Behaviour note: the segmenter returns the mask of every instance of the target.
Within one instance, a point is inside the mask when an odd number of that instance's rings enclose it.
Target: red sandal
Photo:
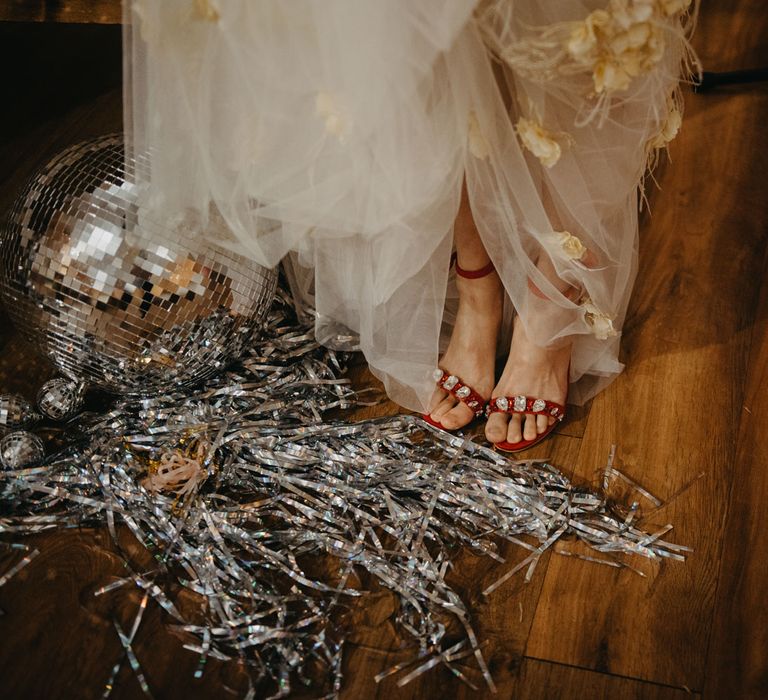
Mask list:
[[[436,368],[433,375],[438,386],[448,392],[473,411],[474,415],[473,420],[478,418],[484,415],[486,409],[487,401],[481,396],[470,386],[464,383],[458,376],[450,374],[441,368]],[[449,432],[440,422],[432,419],[428,413],[422,415],[425,421],[433,426]]]
[[[516,453],[529,448],[542,441],[552,433],[559,423],[564,420],[566,413],[565,405],[535,397],[530,397],[523,395],[492,397],[486,407],[486,417],[495,412],[511,414],[542,415],[556,419],[543,433],[530,440],[523,439],[514,443],[505,440],[492,444],[498,450],[510,453]],[[528,289],[536,296],[545,300],[549,299],[529,277],[528,282]],[[570,361],[566,375],[570,378]]]
[[[486,415],[496,412],[512,414],[545,415],[556,420],[542,433],[530,440],[523,439],[514,443],[504,440],[492,445],[503,452],[515,453],[526,449],[540,442],[550,434],[561,421],[565,418],[566,410],[565,406],[554,402],[538,398],[521,395],[509,397],[505,396],[491,398],[486,407]]]
[[[486,399],[481,396],[469,385],[464,383],[458,376],[451,374],[440,368],[436,368],[433,376],[437,385],[471,409],[474,414],[473,420],[484,415],[487,403]],[[484,277],[495,271],[495,267],[492,262],[477,270],[467,270],[459,266],[455,251],[451,257],[450,265],[455,266],[458,276],[469,279],[476,279]],[[432,419],[428,413],[422,416],[427,423],[442,430],[450,431],[439,422]]]

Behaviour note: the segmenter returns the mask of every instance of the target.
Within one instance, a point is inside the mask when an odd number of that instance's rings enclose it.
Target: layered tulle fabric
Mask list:
[[[129,146],[152,151],[151,210],[170,220],[219,212],[228,225],[217,241],[272,267],[284,259],[299,303],[315,310],[317,337],[328,344],[358,345],[394,400],[411,409],[424,410],[433,390],[432,374],[450,333],[456,306],[455,284],[449,268],[454,221],[464,180],[478,230],[505,286],[509,309],[517,312],[536,343],[573,342],[571,399],[585,401],[619,372],[619,338],[636,269],[639,191],[647,165],[678,129],[680,102],[675,92],[689,56],[686,37],[693,21],[686,0],[500,0],[473,2],[466,0],[137,0],[126,8],[126,133]]]

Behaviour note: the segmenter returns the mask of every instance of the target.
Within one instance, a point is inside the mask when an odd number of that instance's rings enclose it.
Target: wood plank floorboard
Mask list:
[[[662,190],[651,193],[651,217],[645,219],[641,234],[641,266],[622,346],[628,370],[592,403],[576,473],[589,479],[606,445],[615,443],[630,475],[664,500],[702,472],[705,476],[684,495],[648,521],[659,526],[674,523],[671,538],[694,549],[685,565],[671,563],[644,579],[626,571],[613,571],[563,559],[551,560],[526,651],[526,655],[696,690],[702,689],[707,665],[706,648],[712,620],[729,489],[739,487],[734,480],[735,431],[741,417],[747,359],[765,248],[766,202],[764,184],[747,149],[762,155],[768,146],[762,125],[768,115],[765,89],[686,97],[686,125],[671,150],[673,163],[661,175]],[[696,45],[707,55],[707,41],[728,31],[730,49],[739,44],[748,55],[759,44],[768,63],[761,38],[765,20],[754,3],[738,3],[729,15],[703,13]]]
[[[687,118],[671,150],[673,161],[657,172],[662,189],[651,193],[651,214],[642,220],[640,270],[623,341],[624,374],[588,406],[573,411],[560,432],[525,455],[550,460],[578,481],[596,483],[611,445],[617,444],[621,469],[664,500],[692,482],[687,491],[648,518],[647,527],[675,524],[666,537],[695,549],[686,563],[632,561],[644,575],[587,563],[565,554],[587,552],[566,540],[541,559],[530,584],[515,576],[486,599],[480,592],[523,556],[519,547],[503,547],[504,564],[462,552],[452,575],[472,610],[475,628],[502,698],[685,698],[768,697],[768,609],[762,604],[768,553],[764,540],[768,486],[764,432],[768,425],[768,260],[766,174],[768,90],[760,85],[686,97]],[[122,572],[119,553],[104,530],[69,530],[34,537],[40,556],[0,591],[0,696],[11,698],[97,698],[121,651],[111,620],[128,625],[141,598],[138,590],[94,599],[93,592]],[[39,83],[18,79],[12,88],[22,114],[0,114],[0,212],[35,166],[72,142],[121,128],[121,99],[114,66],[95,66],[84,37],[110,62],[115,27],[36,26],[48,34],[56,60],[68,66],[48,75],[53,104],[46,109],[44,72]],[[345,665],[344,698],[474,698],[490,696],[473,664],[462,667],[479,690],[473,691],[443,669],[434,669],[401,689],[396,682],[402,674],[374,683],[374,675],[413,656],[393,627],[393,595],[376,589],[352,615]],[[161,611],[151,604],[135,645],[155,698],[241,698],[248,685],[238,665],[210,662],[201,681],[192,678],[196,662]],[[759,0],[705,0],[694,44],[708,71],[768,65],[768,14]],[[0,314],[0,392],[17,391],[31,398],[53,368],[33,354]],[[19,51],[28,30],[0,22],[0,52]],[[339,416],[354,420],[400,413],[399,407],[386,400]],[[355,386],[376,389],[371,398],[382,397],[381,388],[358,357],[349,371]],[[112,698],[144,698],[132,672],[122,669]],[[126,533],[123,545],[135,558],[143,554]],[[0,575],[17,559],[6,553],[0,555]],[[627,490],[612,482],[612,492],[626,499]]]
[[[93,23],[106,24],[113,24],[122,22],[121,0],[4,0],[0,7],[0,21],[31,22]]]
[[[768,443],[765,436],[768,423],[768,260],[765,260],[761,279],[761,296],[752,338],[748,377],[739,428],[734,434],[737,446],[720,561],[720,574],[705,678],[704,697],[713,700],[723,698],[768,699],[768,607],[765,602],[766,572],[768,568],[768,509]]]
[[[696,700],[701,695],[682,688],[675,688],[602,673],[597,673],[577,668],[526,658],[522,665],[514,695],[515,700]]]

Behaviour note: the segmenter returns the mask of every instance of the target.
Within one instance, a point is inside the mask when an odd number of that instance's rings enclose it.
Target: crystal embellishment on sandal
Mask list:
[[[520,412],[522,412],[526,410],[527,401],[526,396],[522,395],[516,395],[513,400],[513,410]],[[498,406],[498,400],[497,403]]]
[[[459,378],[454,375],[449,375],[442,384],[443,388],[449,391],[455,387],[459,382]]]
[[[509,407],[509,403],[507,397],[497,397],[495,400],[495,404],[498,409],[503,412],[507,411]]]
[[[439,367],[434,370],[432,374],[438,387],[443,389],[470,408],[476,418],[480,417],[485,411],[487,401],[469,385],[464,383],[458,376],[450,374]],[[427,413],[422,416],[427,423],[441,429],[446,430],[439,421],[433,420]]]
[[[538,412],[543,411],[546,407],[546,402],[541,399],[536,399],[533,403],[531,408],[534,412]]]

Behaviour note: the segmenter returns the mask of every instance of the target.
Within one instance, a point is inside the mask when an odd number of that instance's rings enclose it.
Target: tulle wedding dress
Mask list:
[[[394,401],[423,412],[434,389],[432,374],[450,333],[456,306],[455,280],[449,268],[454,220],[465,180],[477,228],[505,286],[508,301],[538,345],[568,337],[573,341],[570,400],[578,403],[590,398],[622,370],[617,357],[622,324],[636,271],[639,204],[647,168],[678,130],[681,107],[678,84],[694,67],[688,41],[696,11],[687,0],[126,0],[125,130],[129,147],[152,150],[151,207],[169,219],[224,217],[219,242],[271,267],[284,259],[298,303],[316,311],[316,331],[321,343],[358,346]],[[559,278],[579,291],[564,296],[540,270],[542,255],[550,258]]]

